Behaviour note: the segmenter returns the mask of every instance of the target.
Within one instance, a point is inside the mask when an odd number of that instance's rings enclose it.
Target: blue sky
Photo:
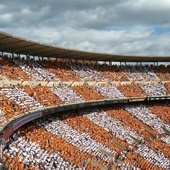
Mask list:
[[[118,0],[89,0],[91,1],[83,0],[47,0],[34,1],[32,0],[18,0],[12,1],[0,0],[0,30],[12,34],[25,38],[41,42],[66,48],[105,53],[135,55],[170,56],[170,0]]]
[[[170,28],[169,27],[165,28],[163,28],[158,26],[153,28],[151,29],[153,29],[153,33],[157,35],[161,34],[159,35],[164,34],[168,33],[166,34],[170,33]]]

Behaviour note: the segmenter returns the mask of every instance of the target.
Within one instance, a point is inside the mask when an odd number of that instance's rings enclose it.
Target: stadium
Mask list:
[[[105,54],[67,49],[40,43],[8,34],[4,32],[0,32],[0,128],[1,168],[12,170],[53,170],[57,169],[62,170],[86,170],[152,170],[170,170],[170,165],[170,64],[170,57],[164,56],[138,56]]]

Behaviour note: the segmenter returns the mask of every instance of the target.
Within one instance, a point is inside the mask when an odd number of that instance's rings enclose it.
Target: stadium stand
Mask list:
[[[134,81],[155,81],[157,80],[157,76],[155,74],[151,69],[150,67],[146,66],[141,66],[143,65],[137,66],[131,66],[127,65],[129,66],[121,66],[122,70]]]
[[[114,98],[120,98],[125,96],[117,89],[115,85],[111,84],[106,84],[108,85],[96,85],[95,88],[100,94],[106,98],[111,98],[109,99]]]
[[[106,64],[101,64],[103,65],[94,65],[94,68],[99,71],[101,75],[107,79],[111,81],[118,81],[116,82],[125,81],[130,81],[130,80],[127,74],[125,74],[119,66],[115,65],[110,65],[110,66]]]
[[[148,65],[113,65],[97,63],[73,62],[70,58],[68,61],[64,59],[58,60],[41,60],[27,59],[17,56],[2,55],[0,62],[0,124],[1,136],[0,145],[1,163],[2,161],[8,170],[18,170],[65,169],[81,169],[94,170],[106,169],[138,170],[143,169],[152,170],[161,169],[170,170],[170,109],[169,105],[170,81],[170,67],[162,65],[158,66]],[[77,52],[78,57],[81,53]],[[57,113],[54,109],[58,109]]]
[[[160,79],[160,80],[165,81],[169,81],[170,79],[170,73],[169,75],[170,66],[168,65],[169,66],[161,65],[159,66],[153,66],[151,67],[152,69],[155,73]]]
[[[79,81],[81,80],[79,76],[72,70],[69,67],[66,62],[64,62],[55,60],[53,61],[46,61],[40,62],[41,65],[50,72],[56,75],[54,76],[62,81],[71,81],[69,80],[75,81]]]
[[[170,82],[168,82],[164,84],[164,85],[167,90],[169,94],[170,92]]]
[[[125,96],[131,97],[135,97],[146,96],[146,94],[141,87],[137,84],[127,84],[123,85],[119,85],[118,88]]]
[[[86,101],[93,100],[99,100],[104,99],[104,95],[103,97],[100,93],[97,92],[93,86],[83,85],[76,85],[78,86],[74,86],[72,87],[74,91]]]
[[[1,76],[5,76],[10,79],[17,80],[30,80],[31,78],[30,76],[23,72],[20,68],[21,67],[17,67],[17,66],[13,61],[6,57],[2,57],[1,63],[0,74]]]
[[[168,93],[166,89],[163,84],[159,83],[155,84],[151,83],[152,84],[142,84],[141,87],[145,92],[148,96],[159,96],[163,95],[164,96],[165,94],[165,97]]]

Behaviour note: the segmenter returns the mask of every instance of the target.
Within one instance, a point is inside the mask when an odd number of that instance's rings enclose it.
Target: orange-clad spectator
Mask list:
[[[169,109],[170,109],[168,104],[161,103],[155,102],[153,103],[148,103],[147,105],[148,107],[152,112],[153,113],[159,117],[165,122],[169,124],[170,124],[170,113]]]
[[[72,87],[76,93],[80,96],[82,96],[85,101],[94,100],[100,100],[105,98],[101,95],[101,94],[97,92],[93,86],[87,86],[81,85],[83,86],[74,86]]]
[[[55,61],[44,61],[42,62],[41,60],[40,64],[50,72],[54,74],[55,74],[56,78],[60,79],[62,81],[81,81],[80,76],[79,78],[78,74],[69,68],[65,62],[60,62],[62,61],[58,62],[57,60]]]
[[[160,80],[165,81],[170,81],[170,71],[169,73],[170,67],[169,66],[161,65],[159,66],[152,66],[152,68],[156,74],[160,79]]]
[[[165,83],[164,85],[170,95],[170,82]]]
[[[128,84],[124,85],[119,85],[118,88],[126,97],[137,97],[146,96],[145,92],[144,92],[140,86],[136,84]]]
[[[102,76],[111,81],[130,81],[130,80],[127,74],[123,72],[119,66],[115,65],[109,66],[111,65],[103,64],[97,64],[99,65],[95,65],[94,68],[99,71]]]
[[[0,59],[0,67],[1,65],[0,71],[0,75],[5,76],[9,79],[14,80],[23,80],[23,81],[27,80],[31,80],[32,78],[33,77],[29,76],[24,72],[23,72],[21,68],[16,65],[13,61],[14,60],[11,60],[5,57],[4,59],[3,57],[1,61]]]
[[[25,112],[24,111],[20,106],[21,105],[19,105],[13,100],[8,99],[4,94],[5,93],[0,93],[0,99],[1,97],[0,104],[0,109],[3,114],[3,117],[4,115],[6,121],[7,121],[12,118],[13,118],[18,115],[20,115]]]
[[[30,86],[19,86],[24,89],[24,91],[28,93],[28,94],[34,98],[40,103],[44,106],[46,107],[51,106],[55,106],[59,105],[63,103],[49,88],[44,86],[38,85],[39,86],[35,86],[31,88]]]

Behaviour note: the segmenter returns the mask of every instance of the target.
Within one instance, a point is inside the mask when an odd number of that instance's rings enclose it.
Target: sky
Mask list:
[[[115,54],[136,55],[165,56],[170,56],[170,0],[9,0],[0,0],[0,31],[1,31],[31,40],[37,41],[39,42],[66,48],[94,52]]]

